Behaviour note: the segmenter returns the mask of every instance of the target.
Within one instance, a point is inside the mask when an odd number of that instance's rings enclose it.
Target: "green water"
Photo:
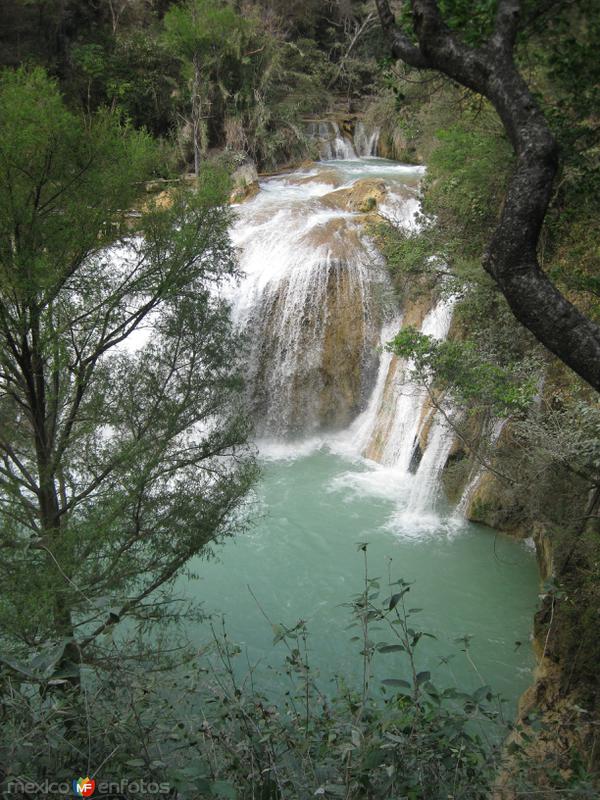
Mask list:
[[[505,697],[512,711],[519,695],[530,683],[534,662],[529,636],[539,587],[534,554],[526,544],[452,517],[407,520],[399,513],[393,474],[359,460],[351,460],[321,449],[292,457],[265,461],[263,479],[257,490],[257,516],[250,531],[217,547],[215,560],[194,563],[199,579],[190,582],[186,592],[202,603],[205,611],[222,611],[230,637],[239,644],[267,687],[272,679],[269,666],[280,667],[285,655],[284,644],[273,645],[273,631],[250,594],[249,585],[271,621],[292,627],[300,618],[308,622],[312,664],[319,668],[324,689],[334,673],[358,677],[360,670],[359,646],[349,640],[356,631],[348,631],[349,609],[339,606],[362,589],[363,555],[357,548],[357,542],[368,542],[369,573],[385,584],[390,566],[393,577],[414,581],[409,606],[422,608],[413,626],[434,634],[438,640],[423,639],[419,646],[419,669],[430,669],[435,685],[476,689],[484,681]],[[377,655],[375,669],[377,677],[406,677],[406,665],[398,654]],[[200,623],[190,633],[197,645],[208,640],[207,625]],[[472,636],[469,651],[473,666],[454,640],[465,635]],[[372,638],[391,640],[385,632]],[[439,657],[452,656],[446,666]]]

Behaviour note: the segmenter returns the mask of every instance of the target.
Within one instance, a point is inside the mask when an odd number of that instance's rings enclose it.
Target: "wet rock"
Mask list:
[[[230,197],[230,203],[242,203],[254,197],[259,191],[258,173],[254,164],[250,162],[242,165],[235,170],[231,177],[233,188]]]
[[[335,187],[339,186],[341,182],[341,176],[334,170],[320,170],[316,175],[308,175],[304,177],[294,180],[294,185],[319,184],[323,184]]]
[[[511,487],[506,485],[493,473],[488,471],[483,474],[472,493],[468,503],[465,516],[471,521],[481,523],[510,534],[525,538],[531,535],[530,527],[527,523],[528,516],[515,497]]]
[[[322,197],[321,201],[329,207],[352,212],[367,213],[373,212],[386,197],[388,190],[384,181],[380,179],[362,179],[355,182],[352,187],[337,190]]]

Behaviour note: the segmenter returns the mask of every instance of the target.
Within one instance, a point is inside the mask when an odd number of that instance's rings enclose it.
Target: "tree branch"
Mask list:
[[[512,52],[514,46],[519,25],[521,10],[520,5],[520,0],[499,0],[496,16],[494,32],[490,38],[489,44],[491,48],[509,54]]]
[[[383,30],[390,44],[392,54],[411,66],[421,69],[425,69],[429,67],[427,60],[419,48],[412,43],[408,37],[396,25],[395,20],[390,8],[388,0],[376,0],[376,4]]]
[[[595,389],[600,391],[600,327],[585,316],[552,284],[540,267],[537,252],[539,237],[551,197],[553,184],[558,167],[558,148],[547,123],[530,90],[514,63],[513,49],[519,21],[519,4],[517,0],[501,0],[498,7],[494,32],[489,42],[482,48],[472,48],[460,40],[445,24],[435,0],[412,0],[413,25],[421,53],[429,66],[487,98],[497,111],[517,158],[497,226],[483,259],[483,266],[499,286],[515,316],[542,343]],[[394,22],[387,0],[376,0],[383,28],[389,38]],[[392,45],[392,51],[409,64],[413,64],[411,53],[405,54]]]

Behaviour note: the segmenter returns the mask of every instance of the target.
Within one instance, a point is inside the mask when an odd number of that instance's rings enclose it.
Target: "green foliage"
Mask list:
[[[428,179],[425,196],[424,209],[426,213],[434,215],[449,242],[450,252],[455,262],[466,263],[471,259],[478,261],[496,222],[501,198],[504,192],[512,160],[510,147],[504,136],[497,128],[474,127],[468,117],[451,127],[437,132],[437,146],[432,150],[428,166]]]
[[[277,31],[264,30],[263,21],[257,13],[243,17],[221,2],[195,2],[173,7],[164,18],[165,40],[169,48],[180,56],[188,76],[194,128],[200,131],[201,149],[206,150],[210,142],[219,142],[231,150],[249,153],[260,165],[271,167],[279,161],[306,153],[306,144],[299,121],[299,114],[323,103],[323,97],[315,83],[319,68],[325,63],[324,56],[315,50],[314,43],[302,40],[295,43],[286,42]]]
[[[211,622],[212,642],[199,653],[181,652],[176,663],[159,651],[148,663],[135,666],[122,653],[139,648],[133,639],[112,643],[110,674],[85,669],[82,692],[57,691],[42,676],[40,693],[29,691],[27,673],[17,676],[10,666],[1,673],[12,687],[2,698],[3,725],[0,735],[0,758],[10,766],[3,788],[19,775],[34,780],[66,780],[85,769],[103,779],[167,783],[183,797],[248,798],[307,800],[312,797],[384,800],[395,796],[446,800],[449,793],[467,800],[483,800],[487,795],[499,757],[497,746],[486,743],[487,736],[502,736],[495,696],[488,685],[469,693],[437,686],[430,671],[419,669],[420,652],[430,635],[414,622],[420,610],[406,608],[411,586],[404,580],[381,582],[366,572],[366,545],[359,546],[365,557],[364,588],[347,604],[356,628],[364,676],[360,686],[349,686],[341,676],[333,696],[323,692],[310,661],[310,634],[304,621],[292,626],[274,625],[275,643],[285,653],[280,675],[287,689],[280,703],[258,688],[258,675],[241,675],[241,649]],[[373,659],[387,663],[390,677],[376,683],[371,676]],[[85,747],[71,748],[69,742],[85,743]],[[468,637],[460,646],[468,649]]]
[[[537,69],[538,97],[561,148],[561,174],[546,223],[543,255],[545,264],[552,277],[583,311],[597,320],[600,316],[597,279],[600,262],[595,226],[600,210],[600,151],[598,147],[599,127],[596,112],[599,100],[600,75],[596,55],[598,38],[600,34],[600,22],[593,3],[583,2],[573,7],[559,9],[549,22],[545,32],[546,43],[535,48],[532,56]]]
[[[388,346],[391,351],[400,357],[413,360],[415,371],[424,379],[436,379],[441,381],[465,404],[472,408],[488,408],[500,417],[525,411],[530,405],[535,393],[535,383],[522,372],[517,365],[503,368],[487,360],[482,359],[476,344],[471,341],[439,341],[411,327],[406,327],[401,330]]]
[[[95,250],[111,237],[110,223],[117,211],[130,207],[139,191],[137,183],[151,176],[156,164],[157,150],[150,137],[120,124],[118,118],[103,112],[88,121],[65,108],[56,81],[50,80],[40,68],[33,70],[4,71],[0,77],[0,260],[4,290],[16,288],[15,281],[24,292],[30,286],[34,292],[58,279],[67,265],[87,252]]]
[[[170,205],[147,203],[139,223],[144,235],[121,226],[121,218],[155,164],[156,150],[148,136],[122,125],[106,111],[85,120],[65,108],[56,84],[40,69],[2,73],[0,80],[0,372],[4,390],[0,399],[0,449],[4,466],[0,474],[1,566],[0,626],[3,650],[10,656],[47,642],[68,642],[59,666],[103,658],[91,654],[96,638],[130,615],[144,619],[170,612],[162,592],[191,558],[213,540],[244,525],[236,514],[257,471],[244,445],[249,431],[239,405],[240,381],[235,369],[239,343],[232,333],[228,306],[219,297],[218,287],[236,277],[237,268],[228,233],[227,175],[207,168],[201,173],[197,189],[173,191]]]
[[[144,127],[155,136],[168,135],[175,127],[179,90],[174,58],[166,48],[161,38],[152,31],[143,29],[128,31],[117,36],[105,76],[105,97],[112,107],[117,107],[136,128]]]
[[[219,0],[190,0],[186,3],[171,7],[164,18],[165,37],[172,50],[182,58],[191,62],[198,60],[207,74],[218,67],[219,63],[230,55],[239,52],[239,42],[246,26],[245,20],[230,6]]]

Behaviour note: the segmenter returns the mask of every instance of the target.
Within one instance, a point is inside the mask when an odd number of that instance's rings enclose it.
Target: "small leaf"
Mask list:
[[[272,629],[274,634],[273,645],[277,644],[279,641],[283,640],[286,636],[287,632],[286,628],[281,625],[277,624],[273,624]]]
[[[399,592],[401,593],[396,593],[391,596],[389,603],[388,610],[392,610],[395,608],[402,597],[404,593],[405,592]]]
[[[406,688],[410,689],[411,685],[407,681],[393,678],[392,678],[382,680],[382,684],[389,686],[393,686]]]
[[[430,680],[431,675],[429,671],[423,671],[419,673],[418,673],[416,677],[417,685],[419,686],[423,683],[429,680]]]
[[[392,645],[383,645],[378,647],[378,652],[383,653],[397,652],[404,651],[405,647],[399,644],[394,644]]]

